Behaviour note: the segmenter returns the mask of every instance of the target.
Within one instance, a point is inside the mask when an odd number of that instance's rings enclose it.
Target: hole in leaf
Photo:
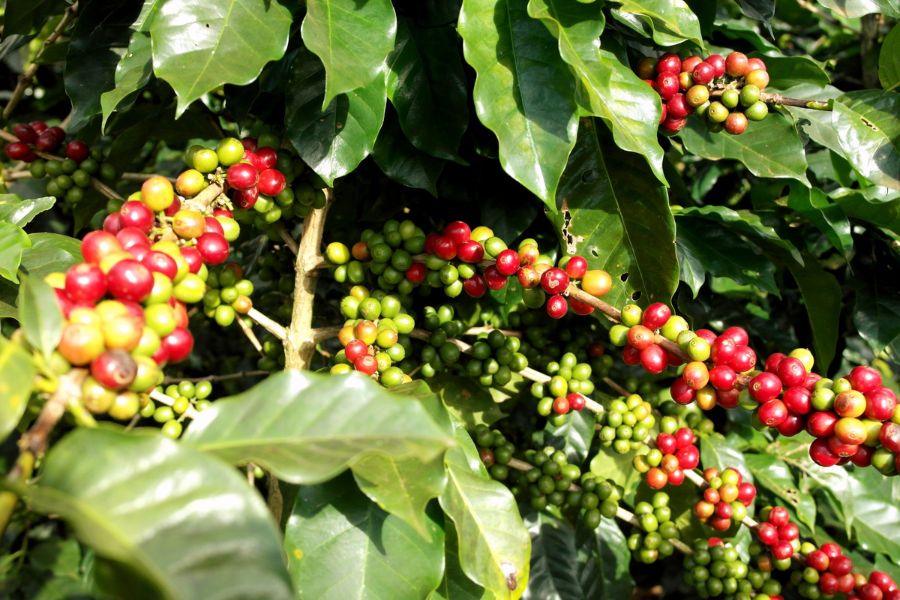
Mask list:
[[[633,300],[637,301],[641,296],[641,291],[637,290],[639,291],[635,291],[631,296],[632,300]]]
[[[623,282],[626,282],[629,276],[628,272],[624,273],[620,276],[620,280]]]

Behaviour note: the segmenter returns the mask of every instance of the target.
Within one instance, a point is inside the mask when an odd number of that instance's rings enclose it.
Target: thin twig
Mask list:
[[[627,397],[632,393],[606,375],[601,379],[605,384],[619,394],[619,395]]]
[[[201,377],[189,378],[182,378],[168,377],[163,380],[163,385],[176,384],[182,381],[186,381],[194,383],[206,381],[212,382],[223,381],[253,377],[264,377],[269,375],[270,371],[260,370],[250,370],[218,375],[210,375]]]
[[[298,245],[287,230],[283,224],[279,222],[276,226],[276,230],[281,238],[292,253],[296,256],[299,251]]]
[[[76,2],[67,8],[59,22],[52,32],[44,40],[35,55],[33,60],[23,72],[18,81],[16,87],[13,92],[3,111],[2,116],[4,120],[8,119],[23,96],[26,90],[30,85],[39,67],[39,60],[43,55],[46,49],[60,37],[76,15],[78,4]]]
[[[235,320],[242,332],[254,348],[259,354],[264,355],[262,345],[250,326],[239,317]]]
[[[175,400],[158,389],[155,389],[151,391],[149,395],[151,399],[160,403],[171,407],[174,406]],[[183,413],[185,417],[192,419],[197,418],[201,413],[189,405],[186,411]]]
[[[759,100],[767,104],[777,106],[789,106],[821,111],[831,111],[833,108],[833,100],[814,100],[800,99],[787,97],[777,93],[761,92],[759,95]],[[719,98],[727,89],[718,89],[710,91],[710,98]]]
[[[120,175],[120,179],[127,181],[144,181],[153,177],[162,177],[168,180],[173,183],[176,181],[176,178],[167,176],[150,173],[125,172]]]
[[[251,308],[246,317],[248,317],[261,326],[278,339],[284,341],[288,335],[288,330],[283,326],[259,311],[255,308]]]
[[[499,329],[488,326],[481,326],[479,327],[472,327],[466,330],[462,335],[469,336],[475,336],[494,331],[500,331],[504,336],[521,338],[523,334],[519,331],[506,329]]]

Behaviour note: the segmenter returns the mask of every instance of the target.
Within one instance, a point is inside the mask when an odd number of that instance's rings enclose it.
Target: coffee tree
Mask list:
[[[715,598],[900,598],[898,343],[900,339],[900,95],[900,9],[890,0],[589,1],[187,0],[8,0],[2,12],[3,155],[0,203],[0,387],[2,596],[14,598],[624,598],[632,595]]]

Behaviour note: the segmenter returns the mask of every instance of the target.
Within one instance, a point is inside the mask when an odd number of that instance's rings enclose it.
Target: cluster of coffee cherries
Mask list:
[[[757,493],[755,486],[751,483],[743,480],[741,473],[737,469],[727,468],[721,471],[714,468],[706,468],[704,472],[704,479],[707,485],[704,489],[702,499],[694,504],[693,513],[700,521],[721,532],[728,530],[733,522],[738,523],[742,522]]]
[[[227,327],[234,323],[236,316],[248,313],[253,306],[251,298],[254,288],[252,281],[243,277],[242,267],[236,263],[227,263],[222,266],[210,269],[206,282],[207,289],[203,297],[204,313],[207,317],[215,320],[217,324],[223,327]]]
[[[411,380],[396,363],[403,361],[412,345],[408,337],[415,327],[415,319],[405,312],[399,299],[380,290],[373,293],[363,286],[354,286],[341,302],[342,313],[347,319],[338,334],[338,339],[343,347],[335,356],[330,372],[337,375],[354,370],[377,379],[386,387],[393,387]]]
[[[180,174],[176,182],[176,190],[185,197],[191,197],[198,193],[212,181],[225,181],[228,194],[236,208],[255,210],[261,216],[263,224],[272,224],[282,218],[282,207],[292,204],[294,200],[294,192],[289,188],[285,171],[292,174],[294,167],[289,157],[281,158],[276,147],[259,145],[255,138],[240,139],[229,137],[221,140],[214,150],[197,145],[190,147],[185,154],[185,161],[190,168]],[[263,142],[278,145],[278,139],[273,136]]]
[[[647,371],[654,374],[660,373],[668,366],[681,364],[681,359],[663,348],[660,344],[660,337],[673,341],[677,340],[679,334],[689,327],[682,317],[673,316],[670,308],[663,303],[653,303],[643,310],[635,304],[626,305],[621,312],[621,323],[614,325],[610,330],[610,340],[614,345],[623,347],[622,357],[625,364],[632,365],[640,364]]]
[[[764,508],[761,512],[761,521],[756,530],[757,537],[761,543],[770,549],[774,559],[778,561],[789,559],[800,549],[799,528],[795,523],[791,522],[789,513],[784,507],[778,506]]]
[[[605,412],[598,416],[597,422],[600,427],[598,435],[602,447],[612,447],[618,454],[626,454],[642,446],[647,439],[656,423],[652,405],[637,394],[632,394],[623,399],[615,399],[609,403]]]
[[[594,391],[595,387],[591,378],[593,373],[592,367],[587,362],[579,362],[575,353],[566,351],[558,361],[550,361],[545,363],[545,372],[550,376],[550,380],[545,383],[536,382],[531,385],[530,390],[531,395],[538,400],[537,405],[537,413],[542,416],[549,417],[551,424],[559,426],[567,421],[566,415],[573,411],[580,411],[584,409],[586,404],[586,397]]]
[[[109,164],[102,162],[102,153],[98,150],[91,150],[84,141],[76,139],[65,142],[66,132],[59,126],[48,127],[44,121],[34,121],[30,123],[19,123],[12,126],[11,133],[19,140],[7,144],[4,148],[5,156],[12,160],[20,160],[29,164],[29,174],[36,179],[48,178],[46,189],[47,194],[64,199],[68,202],[74,204],[82,200],[86,189],[90,187],[94,174],[107,182],[113,181],[116,175],[115,169]],[[61,150],[62,156],[46,157],[53,154]]]
[[[213,390],[211,382],[205,380],[196,383],[186,380],[175,384],[168,385],[164,391],[165,395],[173,400],[171,404],[158,404],[151,399],[146,402],[139,411],[140,416],[146,419],[151,419],[161,426],[161,433],[174,439],[179,438],[183,430],[183,421],[188,410],[192,408],[198,411],[204,410],[211,404],[208,399]]]
[[[824,543],[819,548],[810,549],[805,556],[805,569],[794,573],[791,580],[797,585],[798,593],[801,597],[813,599],[832,596],[839,593],[847,594],[848,600],[897,600],[900,596],[897,585],[889,575],[882,571],[872,571],[868,578],[859,573],[854,573],[852,559],[843,554],[841,547],[834,543]]]
[[[655,492],[650,502],[640,501],[635,506],[634,515],[644,533],[636,531],[627,538],[627,545],[636,559],[645,564],[652,564],[660,558],[665,558],[672,555],[675,549],[671,541],[678,538],[679,534],[678,528],[672,518],[672,511],[669,505],[670,498],[666,492]]]
[[[699,598],[722,598],[768,600],[782,600],[780,582],[772,576],[771,565],[765,560],[760,560],[754,569],[741,559],[736,548],[719,538],[697,539],[692,548],[693,552],[684,557],[684,574],[683,579],[686,584],[694,587]]]
[[[685,470],[697,468],[700,458],[699,450],[696,446],[696,437],[693,431],[687,427],[681,427],[676,430],[671,430],[674,420],[661,420],[660,425],[661,430],[655,441],[655,448],[645,455],[635,456],[634,465],[637,470],[645,474],[645,481],[653,489],[661,489],[668,484],[677,486],[682,484],[685,478]]]
[[[503,482],[509,478],[510,472],[508,465],[512,459],[516,449],[499,430],[493,430],[481,423],[474,430],[472,436],[479,448],[479,454],[483,464],[493,479]]]
[[[762,90],[769,84],[769,76],[764,62],[758,58],[749,58],[741,52],[732,52],[726,57],[713,53],[704,59],[697,55],[692,55],[682,59],[674,53],[667,53],[656,59],[645,57],[639,61],[635,72],[659,94],[662,101],[660,128],[667,134],[677,133],[685,126],[687,117],[694,113],[703,116],[711,130],[718,131],[724,128],[728,133],[737,135],[746,131],[750,121],[760,121],[768,115],[768,105],[760,99]]]

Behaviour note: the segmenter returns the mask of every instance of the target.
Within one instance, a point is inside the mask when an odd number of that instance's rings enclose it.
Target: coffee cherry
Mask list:
[[[121,300],[129,300],[135,302],[139,302],[145,299],[152,290],[154,281],[151,272],[138,261],[126,259],[118,262],[110,270],[107,276],[108,290],[115,297]]]
[[[21,142],[12,142],[14,143],[7,144],[4,149],[6,156],[12,160],[24,160],[28,158],[33,154],[27,143]]]
[[[658,61],[656,67],[657,72],[661,74],[666,73],[671,73],[676,74],[682,71],[682,61],[676,54],[670,53],[665,53]]]
[[[687,102],[684,94],[676,93],[666,102],[667,116],[667,121],[672,120],[678,120],[683,119],[689,115],[692,111],[692,107]]]
[[[747,117],[744,113],[734,112],[729,114],[724,125],[725,129],[729,134],[736,135],[742,134],[747,129],[748,123]]]
[[[769,74],[765,70],[757,69],[748,72],[745,76],[746,85],[751,85],[755,86],[760,90],[764,89],[769,84],[770,78]]]
[[[228,242],[223,236],[216,233],[205,233],[197,239],[197,249],[200,253],[205,263],[212,265],[217,265],[222,263],[228,258],[230,250]]]
[[[680,87],[678,76],[674,74],[666,72],[662,72],[656,79],[656,89],[662,100],[666,102],[679,91]]]
[[[663,122],[662,127],[663,131],[668,134],[674,134],[678,132],[684,128],[686,124],[686,119],[682,118],[668,118]]]
[[[690,107],[696,108],[702,105],[708,101],[710,96],[708,87],[704,85],[695,85],[689,88],[685,96],[685,100]]]
[[[569,284],[569,277],[563,269],[554,267],[544,271],[541,277],[541,285],[545,292],[549,294],[561,294],[566,290]]]
[[[651,344],[640,351],[640,361],[645,370],[654,374],[658,374],[662,372],[667,365],[666,355],[664,350],[659,346],[655,344]]]
[[[757,416],[761,424],[771,427],[776,427],[785,421],[788,415],[788,409],[781,400],[775,399],[762,404],[757,410]]]
[[[558,319],[562,318],[568,310],[568,304],[565,297],[561,295],[553,295],[547,300],[546,307],[546,312],[551,318]]]
[[[114,253],[121,252],[123,249],[117,238],[113,235],[104,231],[92,231],[82,239],[81,248],[82,255],[86,263],[99,264],[106,257]]]
[[[748,59],[745,54],[738,52],[732,52],[726,57],[725,61],[726,73],[732,77],[739,77],[743,76],[747,73]]]
[[[136,201],[127,201],[122,206],[119,212],[120,216],[121,228],[132,227],[137,229],[145,234],[149,234],[153,225],[154,219],[153,213],[146,204]]]
[[[692,79],[695,84],[705,85],[711,82],[715,76],[715,70],[713,66],[705,62],[699,62],[692,72]]]
[[[175,193],[172,183],[164,177],[160,176],[153,176],[144,181],[141,187],[141,200],[151,211],[156,212],[163,211],[170,207],[175,199]]]
[[[104,352],[91,362],[90,370],[94,379],[111,390],[120,390],[130,385],[136,376],[137,366],[134,360],[128,352],[118,349],[112,349]]]
[[[83,263],[72,266],[67,272],[65,278],[65,292],[71,300],[77,303],[92,304],[100,300],[105,294],[107,290],[106,275],[95,265]]]
[[[707,119],[713,123],[721,123],[725,122],[729,115],[728,107],[727,109],[719,100],[711,103],[707,111]]]
[[[270,196],[276,196],[284,190],[286,185],[285,175],[278,170],[273,168],[266,168],[259,173],[258,185],[260,193]]]
[[[256,186],[258,181],[259,174],[257,170],[253,165],[245,163],[239,163],[229,166],[226,177],[229,186],[237,190],[247,190]]]
[[[713,68],[714,72],[714,78],[722,77],[726,72],[726,60],[721,55],[715,54],[711,54],[704,59],[706,63],[710,64]]]
[[[181,362],[188,357],[193,347],[194,340],[192,335],[185,327],[177,327],[174,331],[162,339],[162,348],[166,351],[169,361],[173,363]]]
[[[652,79],[654,75],[656,66],[656,61],[650,57],[643,57],[638,62],[635,68],[635,73],[642,79]]]

